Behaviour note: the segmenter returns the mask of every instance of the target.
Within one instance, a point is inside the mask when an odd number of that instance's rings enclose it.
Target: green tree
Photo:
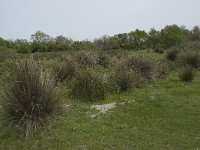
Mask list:
[[[194,26],[190,33],[190,40],[195,41],[200,41],[200,27],[199,26],[195,26],[195,28]]]
[[[155,49],[160,47],[160,40],[161,36],[160,31],[155,30],[157,29],[151,28],[149,32],[148,31],[148,35],[147,44],[149,48]]]
[[[163,46],[163,48],[169,48],[173,46],[175,46],[181,43],[186,40],[185,33],[185,29],[180,27],[176,25],[168,25],[163,29],[161,31],[161,43]]]
[[[130,48],[139,49],[145,49],[147,45],[148,34],[143,30],[136,29],[136,30],[131,32],[127,35],[129,35],[129,44]]]
[[[31,38],[33,42],[39,42],[37,43],[49,41],[50,40],[50,36],[40,31],[37,31],[37,32],[31,35]]]

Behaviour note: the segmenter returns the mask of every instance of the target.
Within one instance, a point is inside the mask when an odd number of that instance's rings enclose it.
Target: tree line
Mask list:
[[[81,41],[74,41],[70,38],[64,37],[62,34],[54,38],[40,31],[38,31],[31,35],[31,41],[24,39],[18,39],[13,41],[0,38],[0,46],[15,49],[19,52],[24,53],[32,52],[30,53],[39,52],[61,51],[74,50],[85,50],[89,49],[100,50],[109,50],[126,49],[130,50],[149,49],[167,49],[171,47],[176,46],[182,43],[193,41],[200,41],[200,27],[198,26],[193,27],[191,30],[187,29],[183,26],[173,25],[166,25],[162,30],[157,30],[153,28],[148,32],[141,30],[137,29],[128,33],[123,33],[112,36],[103,36],[92,41],[85,40]]]

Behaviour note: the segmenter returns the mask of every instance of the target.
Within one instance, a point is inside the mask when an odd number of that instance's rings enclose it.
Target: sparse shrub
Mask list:
[[[168,69],[168,67],[163,63],[158,61],[154,61],[150,59],[143,56],[133,56],[123,60],[119,63],[117,65],[114,72],[114,78],[115,82],[121,91],[125,91],[135,88],[133,87],[138,87],[144,84],[155,81],[158,79],[164,78],[166,76]]]
[[[55,79],[57,82],[70,81],[75,75],[76,70],[77,66],[76,62],[74,60],[69,58],[70,59],[66,59],[60,62],[57,62],[54,66],[53,71],[53,75],[55,78]]]
[[[76,75],[72,83],[72,89],[71,87],[72,93],[72,95],[77,98],[93,101],[96,100],[102,100],[105,98],[106,94],[106,86],[107,88],[106,80],[104,76],[92,70],[87,68],[87,69],[80,70]]]
[[[114,78],[115,82],[118,87],[120,91],[127,91],[132,89],[137,86],[138,86],[138,85],[141,81],[141,79],[137,72],[134,71],[134,70],[126,68],[126,67],[122,68],[117,68],[116,73],[115,71]]]
[[[104,67],[108,67],[109,64],[109,60],[108,56],[104,55],[106,54],[100,53],[97,57],[97,63],[98,65],[102,65]]]
[[[186,51],[182,51],[178,56],[178,62],[183,66],[189,65],[194,68],[199,68],[200,66],[200,53],[198,51],[190,50],[184,50]]]
[[[90,51],[79,51],[81,52],[77,52],[75,56],[75,59],[76,61],[80,66],[85,68],[86,67],[94,67],[97,63],[97,57],[95,53]]]
[[[146,57],[137,55],[135,56],[130,57],[125,60],[125,65],[129,67],[127,68],[130,68],[136,72],[141,75],[141,76],[144,80],[149,81],[153,78],[154,65],[154,61]]]
[[[163,79],[166,77],[169,71],[169,68],[166,62],[160,61],[156,61],[154,65],[154,80]]]
[[[192,67],[188,65],[189,66],[186,66],[180,69],[179,74],[180,79],[183,81],[187,82],[191,82],[194,78],[194,71]]]
[[[172,61],[176,60],[178,54],[178,50],[175,48],[173,48],[167,51],[167,56],[166,54],[167,59],[172,60]]]
[[[26,135],[31,134],[38,130],[39,127],[43,127],[50,124],[51,121],[57,117],[62,113],[62,101],[55,90],[55,87],[53,82],[47,74],[43,72],[38,62],[36,62],[31,59],[22,59],[17,61],[11,69],[12,69],[6,83],[4,91],[3,106],[2,104],[3,110],[3,116],[1,119],[1,124],[3,121],[6,125],[20,129],[26,133]]]
[[[163,52],[164,54],[164,49],[162,48],[156,48],[154,51],[154,52],[162,54]]]

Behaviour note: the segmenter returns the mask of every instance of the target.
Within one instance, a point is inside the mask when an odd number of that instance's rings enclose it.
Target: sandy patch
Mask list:
[[[114,103],[116,102],[106,104],[98,105],[92,105],[91,108],[92,109],[98,110],[100,112],[91,115],[92,118],[95,118],[103,114],[106,114],[108,111],[113,109],[120,105],[123,105],[127,103],[132,103],[136,101],[133,100],[131,101],[124,102],[118,103]]]

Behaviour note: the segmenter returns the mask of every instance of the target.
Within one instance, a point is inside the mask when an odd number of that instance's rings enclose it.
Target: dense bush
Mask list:
[[[106,55],[102,53],[100,53],[99,55],[98,53],[97,60],[97,64],[107,68],[109,64],[109,57]]]
[[[184,66],[189,65],[194,68],[199,68],[200,66],[200,52],[193,50],[185,50],[181,52],[178,56],[178,62],[182,65]]]
[[[150,82],[152,82],[158,79],[164,78],[167,74],[168,70],[168,68],[166,64],[158,61],[154,61],[143,56],[133,56],[123,60],[119,63],[117,65],[114,72],[114,78],[115,82],[121,91],[126,91]]]
[[[138,86],[138,85],[141,81],[141,79],[138,73],[131,69],[126,67],[126,66],[123,67],[121,66],[119,67],[115,70],[114,79],[115,82],[118,87],[119,90],[122,91],[127,91],[132,89],[137,86]]]
[[[74,57],[75,57],[76,62],[82,67],[94,67],[97,63],[97,57],[95,53],[90,51],[80,51],[76,53]]]
[[[55,90],[55,87],[53,82],[46,73],[43,72],[39,64],[31,59],[22,59],[18,61],[12,67],[11,72],[8,77],[7,84],[4,91],[3,110],[3,116],[1,122],[6,123],[3,125],[8,125],[12,127],[16,127],[24,131],[26,135],[34,133],[38,128],[44,126],[48,125],[53,119],[62,113],[62,100],[58,96]]]
[[[193,80],[194,76],[194,72],[192,67],[190,66],[186,66],[182,68],[181,68],[179,72],[179,76],[181,80],[187,82],[191,82]]]
[[[144,81],[148,81],[152,79],[153,77],[154,70],[155,64],[154,66],[154,61],[146,57],[137,55],[135,56],[133,56],[126,59],[124,63],[125,63],[126,67],[127,65],[129,69],[130,68],[136,72],[141,76]]]
[[[179,52],[176,48],[173,48],[168,50],[166,55],[167,59],[174,61],[176,59]]]
[[[75,76],[75,71],[76,73],[77,66],[76,62],[72,59],[68,58],[69,59],[66,59],[62,61],[57,62],[54,66],[53,69],[53,76],[54,76],[56,81],[58,82],[69,81]]]
[[[154,81],[156,81],[156,80],[165,78],[168,74],[169,72],[169,68],[167,63],[162,61],[155,61],[154,64],[154,74],[153,72],[154,76]]]
[[[90,69],[84,69],[77,72],[77,73],[73,81],[71,86],[72,94],[74,97],[78,98],[92,101],[97,100],[102,100],[105,98],[106,94],[106,89],[107,85],[106,80],[104,76]]]
[[[164,49],[162,48],[155,48],[154,52],[162,54],[163,52],[164,54]]]

